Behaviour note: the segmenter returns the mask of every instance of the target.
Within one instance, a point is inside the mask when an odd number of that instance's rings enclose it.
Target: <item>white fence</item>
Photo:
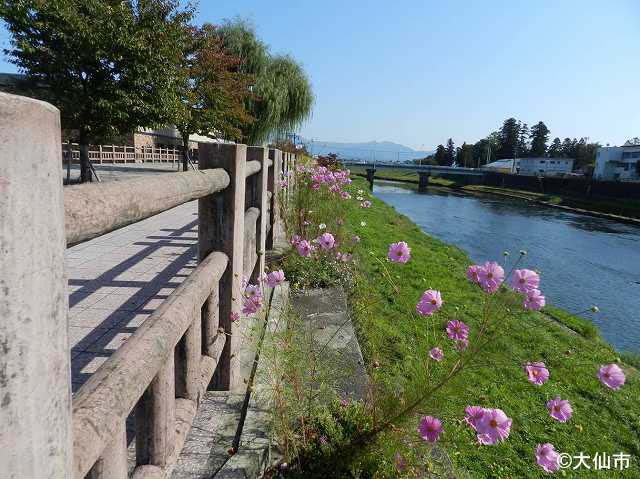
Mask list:
[[[110,145],[91,145],[89,151],[89,157],[91,162],[95,164],[112,163],[120,164],[129,163],[174,163],[182,161],[182,147],[138,146]],[[79,145],[76,143],[63,143],[62,148],[62,159],[66,165],[71,151],[71,163],[79,163],[80,155]]]

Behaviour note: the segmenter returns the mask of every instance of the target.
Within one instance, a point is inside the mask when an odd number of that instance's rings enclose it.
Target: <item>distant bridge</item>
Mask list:
[[[425,190],[428,184],[429,176],[433,174],[440,176],[453,176],[451,175],[470,177],[483,178],[488,174],[486,170],[471,168],[430,165],[407,164],[387,162],[362,162],[346,160],[342,162],[345,166],[359,166],[366,170],[370,188],[373,189],[373,184],[376,171],[380,169],[399,169],[416,172],[419,176],[419,191]]]

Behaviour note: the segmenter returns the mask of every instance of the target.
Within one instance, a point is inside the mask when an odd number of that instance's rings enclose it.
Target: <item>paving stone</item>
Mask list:
[[[354,399],[365,399],[368,391],[368,379],[362,355],[355,332],[349,316],[348,307],[344,291],[336,288],[293,291],[291,300],[293,308],[311,328],[314,342],[318,351],[322,351],[322,360],[326,366],[336,373],[334,379],[334,386],[341,397],[349,396]]]
[[[197,202],[190,202],[137,223],[68,249],[66,254],[69,282],[69,334],[72,363],[72,380],[75,390],[91,375],[97,362],[103,363],[144,321],[181,282],[196,263],[197,238],[194,234],[197,230]],[[174,242],[184,245],[178,248],[173,247]],[[163,240],[153,240],[158,236],[163,236]],[[163,296],[156,296],[161,291]],[[141,242],[145,245],[135,245]]]

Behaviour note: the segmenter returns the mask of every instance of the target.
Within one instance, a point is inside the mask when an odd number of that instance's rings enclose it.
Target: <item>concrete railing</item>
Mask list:
[[[226,144],[200,144],[198,171],[104,183],[61,188],[59,111],[45,103],[0,93],[0,117],[7,119],[0,128],[0,213],[3,250],[0,265],[0,281],[2,285],[0,335],[4,349],[0,358],[6,381],[0,384],[1,405],[0,466],[7,477],[121,479],[128,477],[126,419],[133,410],[135,418],[135,467],[132,474],[135,479],[167,477],[181,450],[204,391],[211,387],[228,391],[242,385],[238,360],[241,337],[231,315],[240,312],[242,275],[256,279],[264,272],[265,250],[273,245],[280,202],[286,202],[291,188],[281,188],[280,177],[294,167],[295,156],[272,149]],[[111,357],[93,374],[71,401],[70,354],[67,332],[67,288],[64,267],[64,246],[79,243],[197,198],[198,202],[198,266]]]

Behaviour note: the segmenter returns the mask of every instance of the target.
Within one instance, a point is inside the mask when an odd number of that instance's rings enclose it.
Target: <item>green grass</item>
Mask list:
[[[445,432],[439,443],[449,459],[444,460],[428,446],[416,440],[417,414],[395,422],[398,429],[384,433],[354,460],[352,477],[370,477],[371,470],[377,470],[377,477],[394,477],[393,456],[400,450],[418,471],[454,470],[455,477],[490,478],[534,478],[546,476],[535,464],[534,450],[537,444],[551,441],[560,452],[589,454],[626,452],[633,456],[630,469],[624,472],[610,471],[590,472],[593,477],[640,477],[640,414],[638,373],[631,365],[638,365],[638,355],[624,355],[622,365],[627,374],[627,383],[620,391],[612,391],[599,384],[597,373],[601,364],[621,361],[620,356],[600,338],[596,328],[588,321],[551,306],[543,312],[527,312],[521,308],[519,298],[511,291],[494,295],[495,326],[489,343],[469,367],[421,405],[415,413],[435,415],[444,421]],[[459,356],[444,333],[445,322],[454,318],[463,319],[472,329],[472,340],[477,331],[486,294],[466,280],[465,272],[470,260],[464,252],[427,235],[408,219],[383,202],[372,197],[373,207],[365,210],[354,200],[334,202],[327,196],[317,196],[315,201],[307,197],[301,210],[314,209],[309,216],[314,225],[325,221],[328,230],[336,233],[343,250],[354,251],[356,260],[346,282],[360,344],[374,382],[380,409],[388,417],[442,378]],[[513,421],[510,438],[500,445],[478,447],[472,430],[462,420],[467,405],[501,408]],[[340,274],[321,267],[317,261],[297,259],[293,253],[287,265],[287,276],[301,286],[313,285],[313,274],[318,271],[321,285],[340,282]],[[444,301],[443,309],[431,318],[418,317],[414,312],[415,305],[423,291],[430,288],[441,290]],[[574,408],[574,417],[562,425],[549,417],[545,402],[556,395],[569,400]],[[527,361],[544,361],[551,372],[551,379],[542,386],[534,386],[527,381],[522,368]],[[388,263],[385,259],[389,243],[406,240],[412,249],[412,259],[405,265]],[[445,350],[445,361],[436,365],[428,360],[428,350],[439,345]],[[357,179],[351,190],[366,190],[366,180]],[[349,240],[356,233],[362,240],[357,246],[350,246]],[[535,269],[535,257],[527,257],[526,265]],[[562,477],[580,477],[575,471],[567,470]],[[311,239],[317,234],[311,225],[305,235]],[[345,219],[344,226],[335,226],[335,219]],[[427,363],[431,365],[431,376],[426,375]]]
[[[500,477],[507,478],[543,477],[542,471],[534,465],[534,449],[538,443],[551,442],[560,451],[576,454],[583,450],[586,454],[626,452],[633,455],[632,468],[623,473],[603,471],[592,476],[613,477],[640,477],[640,405],[638,401],[640,389],[636,371],[626,367],[628,383],[618,392],[607,390],[597,380],[599,365],[619,360],[618,354],[598,337],[597,332],[591,324],[556,308],[548,308],[549,314],[523,311],[514,301],[513,294],[500,294],[497,299],[500,308],[511,308],[514,313],[500,322],[494,338],[473,367],[457,377],[421,408],[421,412],[441,417],[446,423],[442,444],[459,472],[480,478]],[[373,208],[365,210],[353,206],[349,214],[358,219],[352,228],[362,239],[357,265],[361,271],[351,295],[358,332],[367,361],[378,360],[382,366],[374,373],[403,387],[411,384],[402,377],[425,366],[428,349],[437,345],[444,346],[448,361],[436,367],[443,372],[457,356],[442,331],[448,319],[459,317],[474,329],[478,323],[485,294],[466,280],[464,272],[471,261],[463,251],[426,235],[412,222],[381,201],[375,199]],[[465,405],[472,404],[501,408],[514,420],[510,438],[502,445],[478,447],[471,429],[461,422]],[[398,294],[380,279],[384,267],[374,258],[385,255],[390,242],[406,240],[412,249],[412,260],[405,265],[388,265],[400,288]],[[426,288],[440,289],[446,304],[433,319],[417,319],[406,307],[414,305]],[[557,394],[570,400],[575,412],[571,422],[561,424],[548,417],[546,402]],[[521,366],[528,361],[544,361],[551,371],[551,379],[541,387],[533,386],[526,379]],[[391,434],[378,444],[389,458],[393,450],[401,447],[403,434]],[[406,422],[406,435],[414,435],[417,418]],[[535,258],[527,258],[531,267],[535,267]],[[366,221],[367,227],[358,226],[360,219]],[[364,181],[355,183],[362,188]]]

